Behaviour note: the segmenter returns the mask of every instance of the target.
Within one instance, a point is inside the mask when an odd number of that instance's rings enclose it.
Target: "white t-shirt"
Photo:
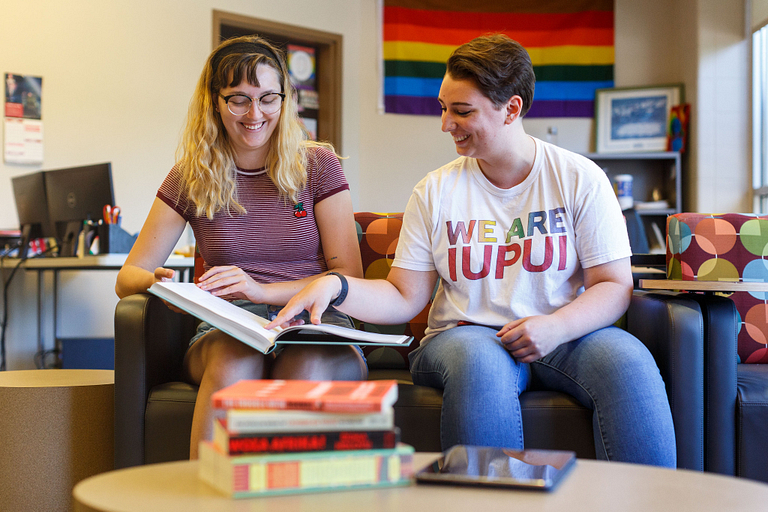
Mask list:
[[[453,327],[460,321],[499,327],[513,320],[533,315],[549,314],[573,301],[583,289],[583,269],[631,256],[625,223],[616,197],[605,173],[591,160],[534,138],[537,153],[530,174],[521,184],[509,189],[501,189],[490,183],[473,158],[461,157],[426,176],[415,188],[406,208],[393,266],[414,271],[438,271],[441,282],[431,308],[424,342],[437,333]]]

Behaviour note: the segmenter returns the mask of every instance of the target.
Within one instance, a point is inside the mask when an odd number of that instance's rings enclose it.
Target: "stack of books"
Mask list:
[[[394,425],[393,405],[397,398],[397,384],[395,380],[375,381],[243,380],[212,395],[212,404],[216,412],[213,440],[201,442],[199,452],[199,474],[202,479],[221,491],[236,498],[313,491],[354,489],[410,484],[413,474],[413,447],[399,442],[399,432]]]

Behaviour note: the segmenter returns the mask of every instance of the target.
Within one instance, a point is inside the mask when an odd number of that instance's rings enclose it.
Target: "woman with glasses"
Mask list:
[[[198,286],[266,318],[273,317],[301,287],[330,272],[362,278],[362,268],[349,188],[338,159],[331,145],[309,141],[299,119],[283,54],[264,40],[251,35],[225,41],[209,56],[191,101],[186,125],[177,153],[177,162],[162,184],[142,230],[117,279],[116,292],[121,297],[145,291],[156,281],[171,280],[174,271],[162,267],[186,226],[190,223],[206,267]],[[341,347],[296,345],[284,349],[275,356],[266,356],[203,322],[192,339],[183,364],[188,379],[199,386],[190,442],[190,458],[196,458],[199,440],[210,438],[212,428],[211,393],[239,380],[260,378],[359,380],[368,376],[361,350],[350,345]],[[323,315],[323,322],[352,327],[350,318],[329,306]]]

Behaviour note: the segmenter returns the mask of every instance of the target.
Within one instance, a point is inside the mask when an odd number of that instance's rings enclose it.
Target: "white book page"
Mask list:
[[[403,344],[407,345],[411,338],[409,336],[401,335],[403,336],[362,331],[329,324],[321,324],[317,325],[311,324],[305,324],[305,325],[289,327],[284,330],[286,332],[305,330],[316,331],[341,337],[352,340],[377,344]]]
[[[271,346],[279,330],[267,330],[262,327],[268,323],[268,321],[244,309],[234,305],[199,288],[193,283],[159,282],[152,285],[150,291],[165,299],[184,310],[212,324],[239,339],[252,345],[256,343],[261,350],[266,350]],[[269,343],[257,342],[260,336],[266,339]]]
[[[150,291],[182,309],[208,322],[236,338],[266,353],[275,342],[276,337],[283,331],[289,339],[276,341],[287,343],[313,343],[305,338],[298,341],[291,341],[287,333],[304,330],[314,331],[336,336],[343,339],[318,341],[324,343],[357,342],[363,344],[408,345],[413,338],[409,336],[402,336],[369,332],[326,324],[315,325],[309,324],[282,329],[265,330],[263,326],[267,324],[267,320],[199,288],[193,283],[159,282],[152,285]]]

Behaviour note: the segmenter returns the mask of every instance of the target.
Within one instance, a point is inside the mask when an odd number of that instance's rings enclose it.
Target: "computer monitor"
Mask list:
[[[39,238],[55,237],[55,232],[51,223],[47,203],[44,172],[43,171],[11,178],[21,233],[21,242],[18,254],[21,259],[26,259],[30,241]]]
[[[45,171],[45,183],[49,215],[60,245],[59,256],[75,256],[77,251],[77,242],[84,221],[89,220],[97,222],[102,218],[104,205],[114,205],[114,197],[110,162],[92,165]]]

